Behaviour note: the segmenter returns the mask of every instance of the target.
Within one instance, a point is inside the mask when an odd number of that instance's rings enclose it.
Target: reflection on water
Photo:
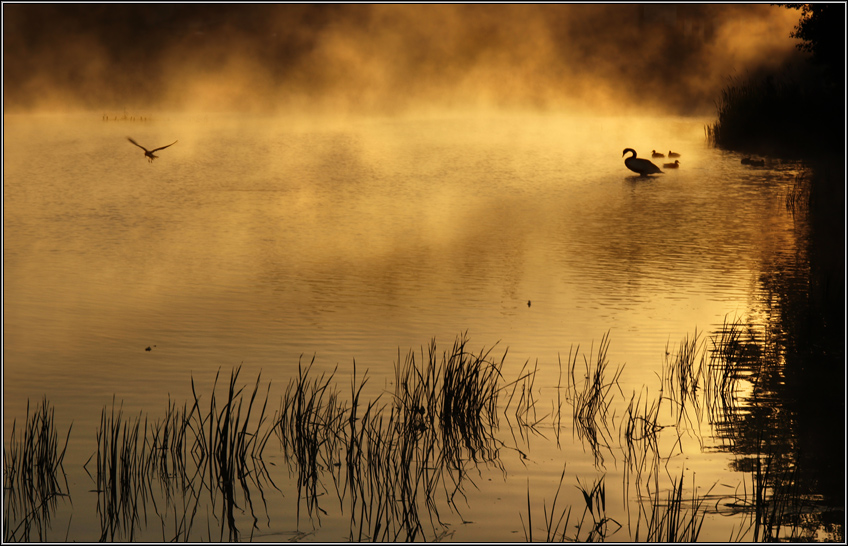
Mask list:
[[[209,393],[216,370],[238,366],[282,386],[297,374],[301,355],[315,355],[313,373],[332,373],[341,385],[353,380],[353,361],[370,375],[361,396],[370,401],[397,388],[393,365],[399,354],[434,337],[443,345],[467,330],[470,347],[509,347],[502,371],[506,378],[520,377],[522,369],[536,369],[527,388],[547,406],[534,408],[539,427],[524,426],[504,474],[551,484],[561,475],[563,459],[590,489],[599,467],[614,473],[616,464],[600,465],[601,441],[585,452],[581,438],[572,441],[547,419],[563,381],[563,365],[570,346],[587,356],[610,330],[607,358],[615,369],[627,363],[617,382],[616,422],[630,400],[630,415],[650,415],[666,346],[696,327],[706,331],[734,313],[762,325],[769,314],[758,279],[774,256],[794,253],[798,238],[782,200],[795,175],[794,165],[774,164],[758,170],[739,164],[739,158],[704,146],[702,123],[683,120],[568,119],[514,116],[469,119],[373,120],[322,125],[291,120],[167,117],[133,127],[82,117],[4,117],[4,424],[23,418],[27,400],[46,396],[61,413],[59,429],[85,430],[69,447],[66,468],[89,459],[102,411],[115,394],[129,417],[193,399],[195,390]],[[514,507],[527,500],[527,480],[493,478],[499,497],[466,491],[470,523],[452,529],[451,539],[515,538],[522,528]],[[744,478],[733,474],[728,456],[709,448],[723,437],[705,430],[657,447],[660,453],[678,452],[702,483],[736,487]],[[681,150],[681,168],[646,180],[630,176],[617,152],[625,147]],[[180,141],[151,165],[125,139],[128,131],[140,142]],[[100,527],[75,513],[73,528],[84,538]],[[727,539],[727,528],[708,520],[701,538]],[[272,533],[301,527],[283,517]],[[274,500],[267,509],[276,515],[288,501]],[[548,493],[533,485],[533,496]]]

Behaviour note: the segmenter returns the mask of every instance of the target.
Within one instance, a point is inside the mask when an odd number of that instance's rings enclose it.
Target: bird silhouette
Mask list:
[[[679,160],[675,160],[674,163],[665,163],[663,164],[663,168],[679,168]]]
[[[680,154],[675,152],[669,151],[668,153],[668,157],[671,158],[678,158],[682,156]]]
[[[145,155],[148,159],[148,161],[152,163],[153,160],[159,156],[154,155],[154,152],[164,149],[173,145],[179,141],[176,141],[168,145],[157,148],[152,150],[148,150],[139,144],[130,137],[127,137],[128,141],[145,151]]]
[[[664,158],[665,156],[664,154],[656,152],[656,150],[652,150],[652,158]]]
[[[631,148],[625,148],[622,155],[623,156],[628,152],[632,152],[633,155],[625,159],[625,166],[629,169],[639,174],[644,177],[653,174],[665,174],[657,166],[647,159],[637,158],[637,152]]]

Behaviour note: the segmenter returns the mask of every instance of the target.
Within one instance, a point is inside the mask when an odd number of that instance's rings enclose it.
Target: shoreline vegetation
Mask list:
[[[454,532],[446,516],[462,518],[468,492],[484,470],[506,473],[504,461],[533,461],[528,449],[530,438],[558,439],[569,428],[594,457],[597,477],[575,483],[584,502],[566,506],[559,496],[566,481],[567,462],[556,491],[545,491],[540,511],[537,487],[527,483],[527,505],[514,507],[526,540],[569,541],[697,541],[707,515],[739,517],[727,541],[843,540],[838,508],[820,496],[794,446],[799,431],[786,431],[785,423],[798,419],[782,378],[782,339],[768,329],[728,320],[709,336],[687,335],[677,347],[667,346],[659,382],[628,396],[618,382],[624,367],[609,368],[607,333],[587,354],[572,346],[560,373],[554,400],[543,400],[535,382],[538,364],[525,363],[513,380],[503,376],[504,357],[493,357],[493,348],[470,352],[465,334],[458,336],[451,349],[438,350],[435,341],[396,360],[394,388],[369,401],[360,398],[369,375],[354,368],[349,388],[339,388],[334,371],[319,373],[301,361],[276,405],[270,402],[271,383],[239,381],[240,365],[219,388],[220,369],[210,393],[198,392],[192,377],[193,398],[182,404],[170,400],[164,415],[126,415],[117,400],[104,407],[92,454],[84,466],[97,500],[100,541],[145,541],[161,532],[162,541],[247,541],[272,531],[269,504],[274,491],[296,503],[296,540],[313,536],[328,517],[349,518],[349,541],[450,540]],[[25,434],[12,434],[4,461],[4,541],[94,539],[98,529],[73,530],[72,513],[67,523],[54,521],[58,504],[73,505],[64,470],[64,449],[72,433],[55,430],[52,405],[46,399],[28,419]],[[715,484],[697,483],[696,476],[673,468],[683,436],[697,434],[703,444],[700,422],[709,422],[712,435],[732,446],[734,470],[746,477],[733,493],[714,494]],[[606,459],[623,463],[626,516],[607,513]],[[626,411],[618,414],[609,407],[630,400]]]
[[[787,159],[820,160],[844,155],[844,86],[829,82],[825,71],[816,66],[787,66],[784,70],[765,74],[751,74],[746,77],[730,77],[716,104],[716,121],[705,128],[709,143],[724,149],[747,153],[779,157]]]
[[[705,127],[708,141],[713,145],[726,150],[800,160],[805,170],[796,177],[795,189],[785,203],[795,217],[809,224],[810,288],[804,321],[794,319],[798,325],[806,321],[810,331],[804,346],[797,348],[831,367],[842,370],[844,361],[845,249],[845,95],[844,4],[779,4],[789,9],[799,10],[802,16],[791,37],[800,40],[796,48],[810,54],[805,64],[785,67],[773,72],[745,78],[731,78],[717,103],[717,121]],[[838,377],[838,384],[845,384],[843,372]]]
[[[796,187],[786,204],[797,220],[809,227],[808,245],[809,272],[805,278],[791,279],[774,263],[772,278],[765,282],[781,302],[774,328],[786,332],[785,376],[798,421],[800,466],[809,470],[808,479],[819,484],[819,489],[834,505],[843,507],[840,521],[844,521],[845,493],[845,249],[845,4],[784,4],[787,8],[801,10],[801,18],[791,37],[799,39],[798,49],[810,54],[806,65],[784,69],[770,74],[732,79],[717,102],[717,122],[706,127],[708,141],[721,149],[800,160],[806,169],[796,178]]]
[[[782,4],[785,8],[801,10],[801,18],[790,37],[797,39],[796,49],[809,54],[804,62],[787,64],[778,69],[745,78],[731,78],[716,102],[717,122],[706,127],[708,139],[717,146],[729,150],[811,161],[833,160],[839,157],[844,161],[845,141],[845,71],[844,28],[845,4]]]

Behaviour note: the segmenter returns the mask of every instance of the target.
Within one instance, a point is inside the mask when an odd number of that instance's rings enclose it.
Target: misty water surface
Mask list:
[[[145,122],[103,121],[97,116],[4,116],[4,424],[23,419],[27,401],[47,397],[56,408],[59,430],[74,426],[66,463],[74,506],[60,510],[61,539],[72,511],[71,540],[98,537],[89,477],[79,469],[92,453],[101,410],[116,398],[128,413],[155,412],[191,396],[191,380],[208,388],[217,372],[242,364],[244,381],[270,380],[272,401],[296,370],[301,355],[322,372],[338,367],[337,382],[348,386],[353,363],[370,374],[367,397],[391,389],[394,360],[434,339],[445,348],[465,331],[474,350],[496,345],[495,354],[507,351],[503,375],[513,377],[528,360],[540,366],[536,383],[546,413],[559,375],[558,357],[578,345],[586,354],[609,330],[611,365],[625,367],[619,382],[624,395],[655,384],[667,345],[721,324],[727,316],[762,322],[766,311],[757,280],[776,254],[796,252],[796,232],[782,201],[795,176],[794,166],[769,163],[764,169],[740,165],[740,157],[707,147],[701,120],[519,115],[308,121],[286,118],[158,115]],[[592,454],[568,432],[558,447],[547,423],[546,434],[522,447],[529,459],[504,453],[505,472],[483,473],[469,498],[467,512],[453,522],[453,540],[524,540],[519,511],[525,509],[528,482],[539,499],[553,495],[565,462],[569,480],[598,474]],[[709,428],[702,431],[706,446],[691,438],[677,462],[696,472],[698,485],[736,488],[742,479],[727,468],[728,455],[712,449]],[[681,152],[681,169],[644,179],[625,169],[621,153],[629,146],[648,158],[652,149]],[[269,499],[270,537],[294,533],[293,497],[276,494]],[[705,522],[702,539],[727,540],[734,521]],[[345,540],[346,526],[328,517],[315,539]],[[151,164],[126,136],[151,149],[178,140]],[[620,483],[614,460],[606,460],[607,484]],[[608,485],[608,504],[622,510],[621,494]]]

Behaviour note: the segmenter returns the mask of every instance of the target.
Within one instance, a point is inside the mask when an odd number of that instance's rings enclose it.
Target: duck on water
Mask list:
[[[653,174],[664,174],[660,168],[647,159],[637,158],[637,152],[631,148],[625,148],[622,155],[623,156],[629,152],[632,152],[632,156],[626,158],[624,162],[626,167],[632,171],[637,173],[644,177]]]
[[[746,165],[757,166],[761,166],[761,167],[765,166],[765,162],[762,158],[758,160],[748,157],[741,159],[741,164]]]

